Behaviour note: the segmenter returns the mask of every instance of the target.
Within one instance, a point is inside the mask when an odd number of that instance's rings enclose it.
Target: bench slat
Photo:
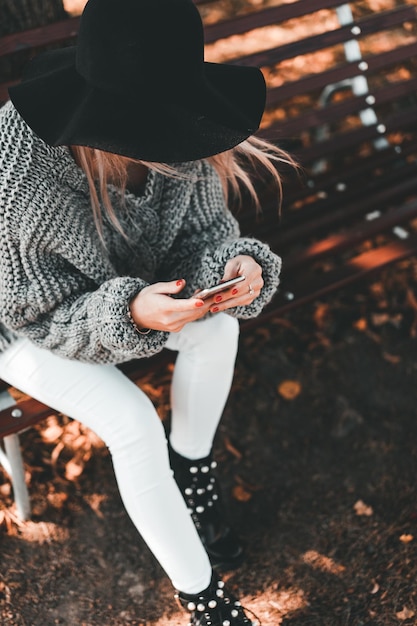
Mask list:
[[[10,434],[23,430],[28,427],[37,423],[49,415],[54,414],[54,410],[32,398],[28,398],[18,402],[15,407],[1,411],[0,414],[0,439]],[[19,418],[16,418],[11,415],[12,409],[19,408],[23,415]]]
[[[412,140],[406,140],[398,147],[399,151],[389,148],[375,152],[359,160],[343,164],[343,171],[337,170],[313,176],[306,170],[299,175],[290,170],[283,173],[284,179],[283,218],[292,224],[294,219],[298,224],[304,216],[298,216],[298,212],[304,209],[290,210],[294,204],[298,206],[311,197],[321,196],[332,198],[331,202],[341,202],[343,198],[350,194],[352,189],[359,186],[365,190],[374,191],[382,182],[387,181],[387,176],[374,178],[375,171],[380,170],[391,173],[401,165],[399,172],[403,171],[403,162],[408,159],[412,170],[417,167],[417,143]],[[276,195],[261,189],[261,199],[262,213],[256,214],[252,206],[247,206],[237,214],[242,230],[246,233],[253,231],[255,227],[260,233],[267,222],[267,228],[277,228],[278,215]],[[317,201],[307,210],[316,212],[318,216],[330,207],[326,204],[326,200]],[[409,171],[407,165],[406,176]]]
[[[287,231],[283,230],[282,234],[270,239],[271,248],[280,253],[284,259],[285,271],[298,270],[308,261],[315,260],[325,256],[334,258],[349,245],[354,249],[358,242],[364,241],[367,236],[372,237],[377,234],[379,228],[381,233],[387,230],[391,221],[395,222],[395,215],[399,214],[396,221],[398,225],[408,222],[415,217],[415,199],[417,195],[417,191],[414,187],[414,199],[407,193],[407,189],[403,188],[402,193],[399,185],[399,194],[394,205],[388,207],[378,202],[378,196],[373,202],[366,199],[354,205],[335,210],[334,215],[325,215],[323,221],[304,223],[297,229],[291,230],[290,241],[285,241],[285,235]],[[381,212],[381,217],[367,221],[365,215],[371,214],[375,211]],[[295,237],[299,232],[299,238]],[[325,231],[326,236],[322,238]]]
[[[343,266],[319,275],[309,274],[304,271],[302,279],[295,280],[290,274],[283,273],[281,290],[262,317],[266,319],[287,313],[295,308],[309,303],[334,291],[366,277],[386,266],[417,253],[417,235],[413,234],[407,239],[396,241],[376,249],[361,254],[354,258],[344,262]],[[287,284],[289,285],[289,291],[293,297],[289,300],[286,294]],[[248,320],[247,325],[254,325],[255,320]]]
[[[370,106],[374,109],[379,105],[397,101],[401,98],[408,95],[416,96],[417,88],[417,78],[394,82],[377,90],[372,90],[372,95],[376,101],[370,105],[367,101],[369,94],[365,94],[361,96],[353,95],[345,100],[322,108],[305,111],[300,115],[287,120],[284,120],[279,123],[281,136],[287,137],[310,128],[316,128],[320,126],[337,122],[344,119],[349,115],[356,114]]]
[[[284,257],[285,263],[285,271],[289,272],[319,260],[326,256],[330,256],[340,253],[396,226],[404,224],[417,216],[417,201],[413,200],[401,206],[382,214],[379,218],[368,221],[364,220],[360,223],[357,223],[354,229],[339,232],[326,238],[312,243],[300,251]]]
[[[281,220],[278,213],[276,202],[262,203],[262,213],[259,215],[249,208],[239,218],[242,234],[246,236],[256,236],[268,240],[279,253],[284,248],[301,241],[306,246],[309,237],[332,227],[336,229],[339,224],[350,224],[351,217],[358,213],[366,213],[396,205],[417,192],[417,146],[411,140],[408,145],[404,145],[401,154],[389,149],[383,150],[375,156],[375,164],[370,156],[363,164],[363,172],[356,162],[352,168],[344,168],[342,177],[340,172],[336,173],[327,180],[324,176],[318,177],[314,187],[309,187],[306,181],[294,183],[294,194],[290,193],[289,182],[285,182],[284,203]],[[376,177],[374,171],[380,169]],[[406,161],[411,154],[411,159]]]
[[[365,55],[361,61],[353,62],[339,65],[335,68],[332,68],[316,74],[312,74],[295,81],[289,81],[282,85],[268,90],[267,99],[267,106],[270,107],[291,98],[313,91],[321,90],[330,84],[334,84],[344,80],[351,79],[358,75],[370,75],[375,72],[388,68],[396,64],[417,56],[417,42],[413,42],[378,54],[369,55]],[[364,63],[367,68],[365,72],[358,65]]]
[[[206,26],[205,31],[205,42],[208,44],[220,39],[227,38],[236,34],[240,35],[257,28],[283,23],[283,22],[325,9],[335,8],[341,4],[340,0],[309,0],[307,4],[304,0],[297,0],[299,1],[289,3],[240,16],[235,17],[215,24]]]
[[[417,122],[417,109],[412,109],[395,113],[384,119],[383,125],[385,129],[384,133],[379,131],[380,123],[354,129],[348,132],[338,133],[332,137],[314,145],[301,148],[294,147],[293,152],[296,158],[305,165],[325,157],[329,157],[334,158],[338,152],[344,152],[354,146],[359,146],[361,143],[373,141],[384,135],[397,131],[410,129],[411,131],[415,129]],[[277,142],[277,136],[273,137],[271,133],[266,133],[261,131],[260,136],[272,138]],[[282,142],[282,136],[278,139]],[[274,128],[278,130],[279,126]]]
[[[0,57],[4,57],[11,54],[24,50],[35,48],[46,45],[61,43],[66,40],[76,37],[79,29],[80,18],[76,17],[64,20],[32,29],[3,36],[0,40]]]
[[[0,58],[23,50],[31,49],[62,42],[76,37],[78,33],[81,18],[77,16],[35,28],[9,34],[1,37],[0,42]],[[195,5],[201,5],[215,2],[217,0],[194,0]]]
[[[355,39],[403,24],[404,22],[413,20],[416,16],[416,9],[412,6],[401,5],[391,10],[378,13],[361,19],[354,23],[336,29],[312,36],[271,49],[235,58],[227,62],[231,64],[249,66],[266,67],[277,64],[285,60],[298,56],[319,51]],[[352,29],[355,24],[361,30],[360,35],[352,35]]]

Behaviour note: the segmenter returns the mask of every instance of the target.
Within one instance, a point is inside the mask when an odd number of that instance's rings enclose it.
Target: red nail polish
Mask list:
[[[234,288],[232,291],[232,295],[236,295],[238,293],[238,289]]]
[[[180,279],[181,280],[177,280],[176,284],[177,286],[181,286],[183,283],[184,282]]]
[[[197,300],[195,304],[196,307],[202,307],[204,304],[205,303],[201,300]]]
[[[214,313],[219,311],[219,307],[214,307],[211,309],[212,310],[210,311]]]
[[[215,301],[217,302],[221,302],[222,301],[222,297],[223,296],[219,295],[215,297]]]

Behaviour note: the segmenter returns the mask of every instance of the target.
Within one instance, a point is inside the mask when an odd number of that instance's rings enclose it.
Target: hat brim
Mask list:
[[[263,74],[256,68],[204,62],[204,74],[198,84],[163,90],[164,77],[160,76],[162,89],[149,87],[146,93],[115,94],[89,85],[77,72],[75,67],[76,47],[45,52],[32,62],[29,73],[20,84],[9,90],[12,102],[31,129],[49,145],[78,145],[87,146],[137,159],[155,162],[176,162],[198,160],[229,150],[245,140],[257,130],[264,110],[266,90]]]

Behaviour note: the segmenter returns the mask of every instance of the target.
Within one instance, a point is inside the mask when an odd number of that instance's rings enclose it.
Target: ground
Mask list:
[[[258,327],[242,335],[235,380],[215,447],[232,521],[247,545],[247,558],[240,570],[228,575],[229,583],[266,626],[406,626],[417,623],[417,504],[416,500],[417,432],[415,400],[417,308],[414,292],[417,265],[406,261],[377,278]],[[22,439],[34,512],[33,520],[22,524],[17,520],[6,475],[0,478],[3,508],[0,514],[1,567],[0,574],[0,622],[6,626],[124,626],[185,626],[188,617],[174,604],[171,585],[134,529],[120,502],[108,454],[98,439],[64,417],[52,417],[39,427],[26,432]],[[160,365],[144,376],[140,384],[148,390],[162,418],[167,420],[170,365]]]
[[[227,574],[228,582],[265,626],[405,626],[417,625],[417,424],[415,407],[417,328],[417,262],[405,261],[372,280],[261,325],[242,335],[234,384],[215,446],[231,520],[245,542],[248,556],[240,570]],[[6,626],[185,626],[188,617],[174,604],[172,586],[135,531],[121,504],[107,451],[94,435],[63,416],[52,416],[41,425],[24,433],[22,443],[33,508],[33,520],[22,523],[17,519],[8,478],[0,471],[0,624]],[[169,419],[168,395],[171,366],[154,364],[139,383],[148,391],[163,421]],[[391,7],[392,0],[372,0],[374,11]]]

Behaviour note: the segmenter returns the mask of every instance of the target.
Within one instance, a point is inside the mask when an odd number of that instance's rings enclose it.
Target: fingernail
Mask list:
[[[212,310],[210,311],[214,313],[219,311],[219,307],[214,307],[211,309]]]
[[[232,295],[236,295],[238,293],[238,289],[234,288],[232,291]]]
[[[179,280],[177,280],[176,283],[177,286],[181,286],[183,284],[183,280],[181,279]]]
[[[202,307],[204,304],[205,303],[201,300],[197,300],[195,304],[196,307]]]
[[[216,295],[215,301],[217,302],[221,302],[222,300],[222,296],[218,295],[217,297]]]

